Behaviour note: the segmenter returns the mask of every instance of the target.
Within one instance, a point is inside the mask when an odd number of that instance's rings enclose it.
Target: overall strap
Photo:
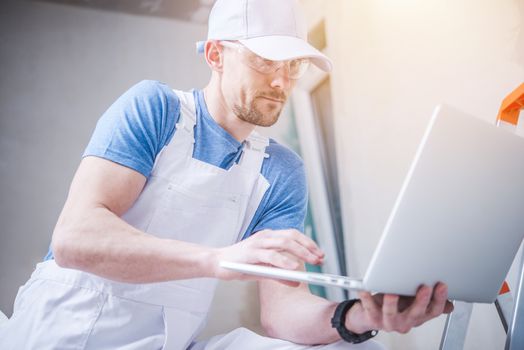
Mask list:
[[[194,144],[194,127],[196,124],[196,109],[194,97],[192,92],[186,92],[177,90],[173,90],[178,97],[180,102],[180,116],[179,120],[176,125],[177,132],[182,130],[186,133],[191,136]]]
[[[238,165],[244,168],[260,173],[264,159],[270,157],[265,151],[267,146],[269,146],[269,138],[258,133],[253,131],[249,136],[244,142],[242,155]]]

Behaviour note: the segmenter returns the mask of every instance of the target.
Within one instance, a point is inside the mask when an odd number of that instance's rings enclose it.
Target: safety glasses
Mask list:
[[[258,55],[251,51],[243,45],[239,43],[230,41],[220,41],[220,44],[224,46],[238,51],[241,56],[244,63],[253,69],[263,74],[271,74],[283,68],[286,68],[290,79],[296,80],[303,76],[310,64],[310,60],[306,58],[302,58],[283,61],[274,61],[266,59]]]

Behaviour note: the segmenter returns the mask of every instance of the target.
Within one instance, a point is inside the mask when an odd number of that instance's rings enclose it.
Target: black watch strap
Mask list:
[[[356,344],[361,343],[377,335],[378,331],[374,330],[368,331],[360,334],[352,332],[346,328],[345,323],[346,315],[349,310],[355,303],[360,301],[360,299],[352,299],[341,302],[336,308],[335,312],[331,320],[332,327],[336,329],[343,340],[347,341],[347,342]]]

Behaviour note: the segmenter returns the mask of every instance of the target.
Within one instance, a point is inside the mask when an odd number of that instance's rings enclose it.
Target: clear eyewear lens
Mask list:
[[[288,61],[289,67],[289,77],[292,79],[298,79],[303,76],[308,69],[310,65],[310,60],[308,59],[294,59],[296,60]]]
[[[297,59],[286,61],[274,61],[265,59],[251,51],[243,45],[238,43],[227,41],[221,41],[221,44],[225,47],[237,49],[243,58],[246,64],[255,70],[263,74],[271,74],[282,68],[286,67],[290,78],[295,80],[303,76],[310,64],[310,60],[305,58]]]

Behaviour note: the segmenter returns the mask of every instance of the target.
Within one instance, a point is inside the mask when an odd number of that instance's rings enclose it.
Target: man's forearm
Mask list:
[[[327,344],[340,340],[340,337],[335,329],[331,327],[330,320],[334,313],[337,303],[329,301],[325,299],[311,294],[306,286],[302,285],[296,288],[285,286],[279,283],[271,281],[259,281],[261,304],[261,322],[267,334],[272,337],[286,340],[298,343],[311,345],[318,344]]]
[[[69,216],[69,221],[60,218],[54,233],[52,246],[55,259],[60,266],[78,269],[110,279],[132,283],[146,283],[200,277],[210,277],[213,272],[214,256],[214,250],[190,243],[159,238],[140,231],[128,224],[106,208],[101,207],[87,210],[84,214],[77,213]]]

